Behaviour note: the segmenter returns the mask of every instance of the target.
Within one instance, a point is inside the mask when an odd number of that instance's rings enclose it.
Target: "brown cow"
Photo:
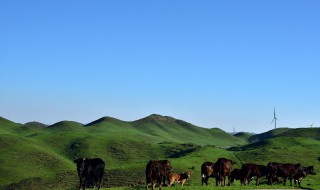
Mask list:
[[[260,178],[260,177],[265,176],[268,174],[268,170],[266,166],[254,164],[243,164],[242,167],[243,178],[242,180],[245,186],[246,185],[247,185],[250,179],[252,179],[253,176],[256,176],[256,186],[259,186]]]
[[[201,171],[202,183],[202,187],[204,182],[207,186],[208,185],[208,181],[209,177],[215,177],[214,167],[214,163],[210,162],[204,162],[201,166]]]
[[[170,173],[169,176],[169,186],[168,184],[169,188],[174,182],[177,182],[181,184],[182,187],[188,178],[189,179],[191,174],[193,173],[191,172],[186,172],[184,173],[179,174],[175,173]]]
[[[284,187],[287,180],[288,178],[290,181],[290,186],[292,186],[292,179],[294,179],[294,176],[298,176],[303,174],[303,170],[304,168],[300,165],[302,164],[285,164],[273,162],[269,162],[271,163],[268,163],[268,170],[269,184],[273,185],[272,184],[272,178],[276,176],[278,177],[282,177],[283,179],[283,183]]]
[[[167,179],[171,170],[172,170],[171,163],[169,160],[151,160],[147,163],[146,170],[146,190],[148,189],[148,186],[151,182],[152,188],[152,190],[155,190],[155,185],[157,184],[159,185],[159,189],[162,190],[162,183],[165,183],[166,177]]]
[[[220,182],[221,186],[225,186],[225,179],[227,175],[228,177],[228,186],[230,186],[230,175],[232,170],[232,166],[234,162],[231,160],[224,158],[219,158],[214,165],[214,170],[217,174],[216,179],[216,185],[218,186]]]

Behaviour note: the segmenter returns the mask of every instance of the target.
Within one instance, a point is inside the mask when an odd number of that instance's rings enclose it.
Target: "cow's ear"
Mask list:
[[[83,158],[83,161],[87,160],[85,159],[87,158]]]

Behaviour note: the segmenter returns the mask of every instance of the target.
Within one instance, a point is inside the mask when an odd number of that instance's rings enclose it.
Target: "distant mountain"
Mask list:
[[[21,127],[31,129],[43,129],[49,126],[47,125],[39,122],[33,121],[35,122],[29,122],[22,125]]]
[[[59,122],[58,122],[52,125],[50,125],[45,129],[48,130],[55,130],[57,132],[66,132],[82,130],[83,126],[83,124],[73,121],[61,121]]]
[[[276,136],[285,132],[289,131],[291,129],[289,128],[276,128],[278,129],[274,129],[260,134],[253,135],[249,137],[248,141],[252,143],[264,140],[275,137]]]
[[[233,135],[235,136],[235,137],[243,139],[247,141],[248,142],[250,137],[251,137],[256,134],[245,132],[240,132]]]
[[[120,120],[115,118],[109,117],[103,117],[99,119],[89,123],[84,126],[90,127],[88,126],[97,126],[102,125],[106,123],[111,123],[117,125],[122,125],[128,123],[124,121],[122,121]]]

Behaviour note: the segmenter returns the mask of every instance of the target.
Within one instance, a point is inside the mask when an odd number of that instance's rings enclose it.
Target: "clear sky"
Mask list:
[[[121,0],[53,0],[49,1],[20,0],[1,0],[0,8],[0,116],[19,123],[34,121],[50,124],[64,120],[78,121],[85,124],[104,116],[110,116],[126,121],[133,121],[155,113],[181,119],[201,127],[211,128],[217,127],[229,132],[233,130],[260,133],[272,129],[273,109],[276,108],[278,127],[320,127],[320,1],[316,0],[222,0],[218,1],[160,0],[153,1]]]

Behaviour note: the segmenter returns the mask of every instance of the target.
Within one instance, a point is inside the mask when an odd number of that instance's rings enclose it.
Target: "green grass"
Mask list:
[[[0,190],[10,186],[11,189],[76,189],[78,182],[75,166],[73,160],[76,156],[99,157],[106,161],[106,176],[109,180],[104,182],[104,187],[113,187],[108,189],[144,189],[145,178],[144,171],[147,162],[152,159],[169,159],[175,172],[193,171],[192,176],[184,188],[180,188],[178,184],[169,189],[222,189],[214,186],[214,179],[209,180],[210,186],[206,187],[200,186],[200,166],[205,161],[215,162],[219,157],[225,157],[236,161],[234,168],[240,168],[242,163],[249,163],[266,164],[271,161],[286,163],[301,163],[305,166],[314,165],[318,174],[320,166],[320,152],[319,129],[282,129],[274,130],[255,136],[256,142],[248,144],[248,140],[252,137],[249,133],[238,136],[233,136],[219,129],[211,129],[201,128],[177,119],[156,115],[152,115],[143,119],[131,122],[127,122],[108,117],[104,117],[86,125],[71,121],[62,121],[48,127],[40,123],[33,122],[23,125],[15,123],[0,117]],[[312,189],[320,189],[319,175],[307,177],[303,182],[304,187]],[[243,189],[239,183],[223,189]],[[255,189],[255,185],[252,184],[246,188]],[[272,188],[267,185],[262,185],[261,188]],[[276,188],[283,188],[280,183]],[[134,188],[127,188],[134,185]]]

